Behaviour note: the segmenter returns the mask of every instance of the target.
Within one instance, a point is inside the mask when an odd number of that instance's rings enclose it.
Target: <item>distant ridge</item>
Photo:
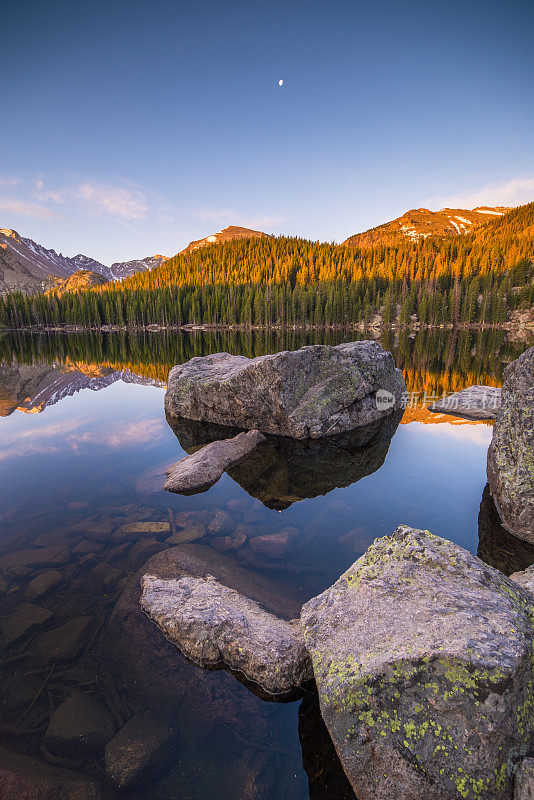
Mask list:
[[[264,237],[269,236],[266,233],[243,227],[235,226],[229,226],[218,232],[199,240],[191,241],[185,249],[181,251],[182,253],[194,251],[199,248],[210,244],[230,241],[238,239]]]
[[[69,257],[40,245],[31,239],[22,237],[17,231],[3,227],[0,231],[0,293],[15,291],[38,292],[48,288],[51,282],[50,278],[68,278],[81,270],[101,275],[107,280],[117,280],[139,272],[151,269],[166,260],[166,256],[156,255],[137,260],[116,263],[109,267],[84,254]]]
[[[495,219],[504,215],[513,209],[506,207],[492,207],[482,206],[472,210],[443,208],[439,211],[433,211],[423,208],[410,210],[398,218],[366,231],[352,236],[345,240],[344,244],[362,247],[371,247],[382,244],[389,245],[405,240],[417,241],[431,236],[448,237],[455,237],[471,233],[476,229]]]

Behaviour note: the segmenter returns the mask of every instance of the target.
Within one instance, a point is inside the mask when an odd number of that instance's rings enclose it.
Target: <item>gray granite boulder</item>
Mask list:
[[[492,441],[488,450],[487,471],[490,490],[503,525],[513,535],[530,542],[534,542],[534,348],[530,348],[508,366],[504,373],[501,409],[494,427]]]
[[[534,758],[526,758],[521,764],[516,777],[514,793],[514,800],[534,800]]]
[[[162,580],[152,575],[145,575],[142,580],[141,607],[164,634],[182,653],[199,666],[208,667],[224,666],[242,675],[269,695],[283,695],[291,693],[312,677],[311,666],[298,623],[286,621],[272,615],[253,600],[218,582],[211,575],[205,578],[183,577],[178,580]]]
[[[235,464],[251,453],[259,443],[265,441],[265,437],[257,429],[241,433],[230,439],[218,440],[206,445],[200,449],[177,462],[166,470],[167,477],[163,485],[164,490],[185,494],[189,494],[204,490],[212,486],[227,468]]]
[[[529,592],[534,596],[534,564],[524,570],[516,572],[510,575],[510,579],[521,586]]]
[[[359,800],[510,800],[514,767],[528,751],[534,718],[533,644],[532,597],[498,571],[486,565],[460,547],[426,532],[401,526],[391,536],[378,539],[330,589],[303,605],[301,621],[319,693],[321,712],[346,773]]]
[[[496,387],[481,385],[474,385],[455,393],[447,396],[433,403],[429,408],[432,412],[459,416],[476,420],[495,419],[501,406],[501,389]]]
[[[337,434],[369,424],[400,408],[406,387],[400,370],[396,369],[392,355],[374,341],[347,342],[337,346],[315,345],[251,359],[224,353],[195,358],[170,370],[165,401],[166,413],[171,416],[291,437],[297,439],[320,438]]]

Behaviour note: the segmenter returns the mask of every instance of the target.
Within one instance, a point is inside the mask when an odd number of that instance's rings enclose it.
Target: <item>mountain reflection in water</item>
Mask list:
[[[259,800],[354,799],[319,714],[316,694],[286,705],[262,702],[226,672],[201,671],[184,660],[139,610],[139,580],[148,558],[152,569],[171,569],[177,558],[255,586],[281,615],[295,616],[302,602],[330,585],[377,537],[388,534],[402,521],[454,540],[507,572],[526,566],[531,552],[496,526],[487,495],[480,505],[491,426],[432,414],[421,406],[422,399],[477,383],[500,385],[503,367],[530,344],[509,341],[503,333],[420,332],[414,338],[383,336],[417,401],[407,409],[398,428],[394,416],[377,428],[326,443],[296,443],[269,437],[264,448],[236,466],[206,493],[185,498],[162,491],[163,469],[214,434],[188,424],[174,431],[164,422],[163,395],[167,373],[174,364],[208,352],[227,351],[252,356],[313,343],[334,343],[361,336],[339,332],[255,333],[127,334],[0,336],[0,647],[0,760],[18,775],[19,797],[50,796],[148,800]],[[145,724],[144,749],[164,743],[151,766],[127,795],[106,785],[102,747],[87,750],[65,726],[62,742],[47,733],[51,719],[66,700],[79,706],[80,696],[94,703],[114,731],[130,720]],[[285,529],[287,549],[266,550],[265,537]],[[0,796],[8,790],[0,769]],[[83,726],[87,721],[81,711],[74,720]]]

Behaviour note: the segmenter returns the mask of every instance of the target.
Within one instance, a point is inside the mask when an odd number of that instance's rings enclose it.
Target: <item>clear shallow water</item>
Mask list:
[[[168,549],[173,527],[179,533],[183,512],[193,512],[198,523],[224,511],[247,537],[239,549],[227,549],[219,534],[207,535],[186,546],[201,556],[218,559],[237,571],[245,569],[265,582],[265,591],[284,598],[289,616],[300,604],[328,586],[378,537],[392,532],[399,523],[426,528],[475,552],[479,549],[479,522],[491,426],[432,415],[420,407],[425,396],[459,389],[476,382],[499,384],[504,366],[530,343],[511,344],[498,334],[452,336],[448,333],[383,343],[393,351],[417,403],[407,410],[400,425],[392,424],[359,447],[352,441],[340,448],[272,447],[244,466],[233,470],[207,492],[186,498],[161,491],[164,469],[197,443],[194,430],[171,430],[163,413],[164,378],[172,364],[195,355],[222,350],[253,355],[317,341],[336,343],[352,337],[340,333],[281,336],[205,334],[165,337],[153,334],[129,339],[116,336],[0,339],[0,617],[9,620],[29,599],[23,595],[31,580],[53,569],[61,573],[56,586],[32,603],[54,613],[41,630],[55,630],[67,621],[89,620],[66,657],[44,652],[40,629],[26,630],[12,644],[3,639],[0,726],[2,744],[18,752],[42,756],[41,746],[51,712],[76,690],[93,695],[111,711],[118,727],[134,714],[150,709],[166,719],[170,713],[177,733],[166,761],[131,796],[142,798],[335,798],[352,797],[329,747],[314,699],[284,704],[262,702],[227,673],[197,670],[166,644],[137,611],[137,571],[150,556]],[[491,508],[483,504],[484,557],[496,564],[510,548],[499,531],[492,539]],[[289,545],[281,554],[258,551],[249,543],[256,535],[289,529]],[[104,777],[101,755],[77,756],[61,762],[99,780]],[[117,530],[122,523],[168,522],[168,531],[126,537]]]

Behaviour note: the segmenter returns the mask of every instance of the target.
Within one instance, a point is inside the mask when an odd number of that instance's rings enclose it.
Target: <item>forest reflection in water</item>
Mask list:
[[[88,726],[87,696],[113,734],[132,720],[154,751],[154,760],[132,784],[131,795],[139,799],[212,798],[273,800],[278,797],[347,800],[352,796],[321,719],[315,695],[306,696],[298,707],[262,702],[226,672],[201,671],[186,662],[138,610],[140,571],[150,558],[152,570],[171,571],[180,558],[252,583],[282,616],[295,616],[302,602],[326,587],[364,551],[374,537],[390,533],[399,522],[416,525],[453,539],[502,569],[513,571],[530,558],[505,537],[485,499],[480,508],[480,544],[476,522],[485,478],[485,453],[491,434],[490,425],[447,421],[419,408],[409,409],[398,429],[396,419],[363,440],[307,447],[271,440],[258,461],[236,467],[205,494],[184,498],[161,491],[163,468],[212,434],[189,425],[173,431],[162,414],[164,383],[170,366],[193,356],[223,350],[251,355],[314,343],[337,343],[348,337],[341,332],[197,333],[186,334],[0,336],[0,467],[4,491],[0,499],[0,614],[2,621],[0,756],[25,778],[28,797],[36,783],[60,785],[66,797],[103,796],[105,781],[102,734],[92,749],[82,746],[78,732],[63,725],[60,736],[49,730],[66,700],[78,707],[78,723]],[[456,390],[473,383],[500,384],[504,366],[529,345],[510,341],[502,332],[468,333],[445,331],[382,339],[404,371],[409,389],[420,397]],[[287,546],[274,552],[250,543],[257,537],[285,530]]]

